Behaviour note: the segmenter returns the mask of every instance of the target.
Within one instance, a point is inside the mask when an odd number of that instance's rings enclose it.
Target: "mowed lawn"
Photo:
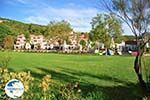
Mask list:
[[[82,91],[86,94],[91,93],[96,93],[101,94],[98,92],[101,92],[103,97],[104,96],[109,97],[114,99],[115,100],[120,99],[124,100],[125,99],[131,99],[140,98],[142,94],[138,85],[137,84],[137,80],[133,67],[134,57],[130,56],[109,56],[87,55],[76,55],[68,54],[70,55],[64,54],[42,53],[20,53],[12,52],[8,54],[11,56],[11,60],[8,67],[10,70],[17,71],[31,71],[32,75],[33,76],[37,79],[41,79],[44,75],[49,74],[51,74],[53,79],[63,83],[67,83],[75,81],[79,81],[81,83],[81,87]]]

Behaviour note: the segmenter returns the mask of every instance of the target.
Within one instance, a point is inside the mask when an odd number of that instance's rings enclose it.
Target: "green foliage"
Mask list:
[[[4,52],[0,54],[0,67],[5,68],[7,68],[9,63],[11,59],[10,53],[6,52]]]
[[[4,100],[8,100],[11,98],[7,97],[7,96],[5,92],[3,91],[1,91],[2,90],[4,89],[7,82],[12,79],[17,79],[21,81],[22,82],[23,82],[25,93],[29,91],[29,88],[31,83],[33,79],[33,78],[30,73],[31,72],[11,72],[6,68],[0,68],[0,92],[0,99]]]
[[[13,30],[16,34],[16,35],[20,34],[24,34],[24,33],[28,32],[28,25],[14,20],[10,20],[8,21],[9,20],[5,21],[1,24],[3,24],[9,26],[11,30]]]
[[[28,30],[30,34],[40,35],[44,35],[46,30],[46,26],[39,25],[35,24],[29,24],[28,26]]]
[[[124,35],[123,37],[125,41],[130,41],[135,40],[135,36],[131,35]]]
[[[107,6],[111,12],[111,13],[115,14],[121,18],[128,26],[130,28],[136,39],[137,52],[140,54],[136,56],[136,57],[134,65],[135,66],[134,68],[140,84],[142,85],[140,86],[146,87],[145,84],[147,83],[143,78],[141,64],[141,59],[143,55],[144,51],[143,52],[146,43],[147,41],[145,40],[144,33],[145,35],[148,31],[149,33],[150,19],[150,9],[149,11],[150,5],[150,1],[148,0],[111,0],[111,2],[108,2],[112,5],[109,7],[108,6],[110,4],[106,4]]]
[[[80,45],[84,46],[82,47],[86,46],[86,41],[84,40],[80,40]]]
[[[9,50],[13,49],[14,44],[14,40],[12,36],[10,35],[9,35],[5,37],[3,42],[4,46],[4,49],[9,49]]]
[[[14,37],[15,36],[19,34],[25,34],[25,36],[27,39],[28,41],[29,39],[29,35],[32,34],[41,35],[45,35],[46,33],[46,26],[34,24],[26,24],[18,21],[2,18],[0,19],[4,21],[1,23],[0,24],[0,33],[9,33],[9,36],[11,33]]]
[[[119,21],[114,15],[102,14],[98,14],[97,16],[93,18],[91,23],[92,27],[92,29],[90,33],[90,38],[92,41],[96,41],[104,43],[106,47],[109,47],[110,45],[111,38],[114,38],[115,42],[121,42],[122,32],[120,19]]]
[[[143,64],[144,74],[146,81],[148,84],[149,86],[150,84],[150,57],[143,57],[142,60]]]
[[[69,23],[65,21],[56,22],[54,21],[52,22],[50,22],[47,28],[47,37],[50,38],[55,38],[59,40],[68,40],[69,33],[73,30],[72,29]]]
[[[122,18],[125,23],[127,23],[130,28],[132,32],[135,36],[136,38],[136,34],[138,36],[141,36],[144,32],[148,32],[149,31],[150,19],[149,21],[150,17],[150,12],[149,10],[150,4],[149,0],[123,0],[119,1],[121,0],[112,0],[112,6],[113,14],[115,10],[115,12],[119,12],[118,15]]]
[[[100,90],[99,92],[95,91],[97,92],[91,92],[87,94],[86,100],[109,100],[110,98],[102,92]]]
[[[10,99],[3,90],[4,89],[7,82],[12,79],[17,79],[21,81],[23,83],[24,87],[25,90],[23,95],[18,99],[21,100],[53,100],[80,100],[81,96],[82,95],[77,94],[72,87],[76,86],[75,85],[75,84],[71,87],[69,88],[65,85],[58,84],[56,81],[52,80],[50,75],[46,75],[40,80],[36,80],[32,77],[30,72],[12,72],[5,68],[0,68],[0,99],[5,100],[5,99],[8,100]]]
[[[10,32],[11,32],[9,27],[5,25],[1,24],[0,25],[0,35],[10,34]],[[3,38],[4,38],[4,36],[0,36]]]
[[[9,26],[2,24],[0,24],[0,45],[3,45],[3,41],[6,36],[9,35],[16,35],[10,28]]]

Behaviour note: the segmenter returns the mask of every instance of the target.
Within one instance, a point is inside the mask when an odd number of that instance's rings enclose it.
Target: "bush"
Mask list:
[[[5,37],[3,42],[4,46],[4,49],[7,49],[12,50],[13,48],[14,43],[14,39],[13,36],[9,35]]]
[[[25,90],[23,95],[18,99],[21,100],[80,100],[81,96],[80,94],[81,90],[77,87],[78,85],[77,83],[64,85],[64,84],[61,85],[60,83],[56,82],[55,81],[51,79],[51,75],[46,75],[41,79],[43,80],[36,80],[31,76],[30,72],[11,72],[6,68],[0,68],[0,100],[6,100],[10,99],[5,93],[4,89],[7,82],[12,79],[17,79],[21,81],[23,83],[24,87]]]
[[[9,54],[10,53],[4,52],[0,55],[0,67],[4,67],[4,68],[8,67],[9,61],[10,63],[11,58]]]
[[[143,66],[145,79],[147,83],[147,85],[149,85],[150,87],[150,57],[146,56],[142,58],[143,62],[142,60],[143,64]]]
[[[86,100],[108,100],[111,99],[107,96],[102,93],[104,92],[98,91],[94,92],[92,92],[87,94]]]
[[[28,92],[29,91],[29,87],[33,79],[33,78],[30,73],[31,72],[9,72],[7,68],[0,68],[0,96],[1,98],[0,99],[8,99],[9,97],[8,98],[4,91],[5,86],[8,81],[12,79],[17,79],[21,81],[22,82],[24,86],[25,92]]]

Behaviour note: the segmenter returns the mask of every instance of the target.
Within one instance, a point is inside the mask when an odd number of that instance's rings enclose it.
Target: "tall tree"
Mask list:
[[[3,43],[4,39],[7,35],[11,35],[15,36],[16,35],[15,32],[12,31],[8,26],[1,24],[0,25],[0,46],[2,46],[3,48],[4,44]]]
[[[14,41],[13,36],[9,35],[5,37],[3,42],[4,44],[4,49],[13,49]]]
[[[66,40],[67,42],[69,34],[72,30],[72,29],[69,23],[65,21],[61,21],[57,22],[55,21],[53,21],[49,23],[47,29],[48,27],[47,32],[47,34],[46,34],[48,38],[55,38],[60,41],[61,41],[62,44],[63,40]]]
[[[127,24],[129,28],[130,28],[136,39],[137,50],[138,54],[137,55],[134,62],[134,68],[137,75],[138,79],[142,86],[146,86],[146,83],[143,78],[142,71],[142,63],[141,65],[142,57],[144,52],[144,48],[148,41],[149,43],[150,39],[144,39],[144,34],[148,33],[150,30],[150,0],[108,0],[107,2],[104,0],[103,3],[104,5],[110,12],[118,17]]]
[[[110,14],[111,15],[107,14],[98,14],[97,16],[93,18],[91,23],[92,27],[92,29],[90,33],[90,38],[91,40],[100,42],[104,43],[105,47],[108,48],[110,47],[111,38],[115,38],[113,39],[117,42],[118,42],[122,41],[120,39],[122,35],[121,23],[120,20],[119,20],[114,16]]]

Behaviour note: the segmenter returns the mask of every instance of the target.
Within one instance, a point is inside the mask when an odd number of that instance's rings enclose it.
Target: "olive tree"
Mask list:
[[[135,58],[134,64],[134,68],[137,75],[138,79],[140,83],[143,87],[146,87],[146,83],[143,78],[142,69],[142,57],[144,52],[144,48],[146,44],[150,41],[150,38],[146,39],[144,38],[145,36],[145,34],[149,33],[150,29],[150,0],[107,0],[107,3],[106,0],[102,0],[104,1],[102,2],[109,12],[117,16],[118,17],[127,24],[130,29],[134,35],[135,37],[137,49],[137,54]]]

